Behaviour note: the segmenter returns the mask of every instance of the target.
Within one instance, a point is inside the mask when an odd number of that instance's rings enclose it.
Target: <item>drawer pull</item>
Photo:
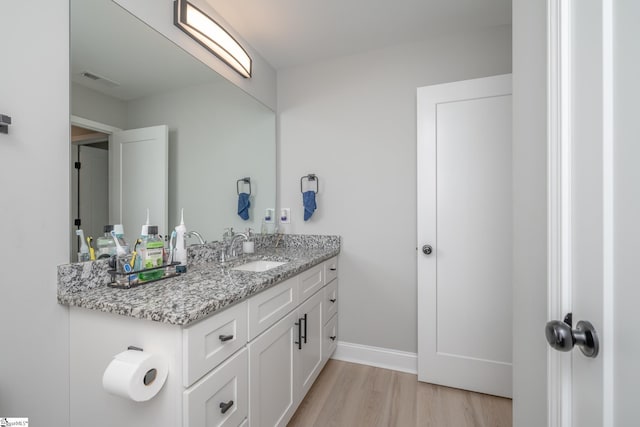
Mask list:
[[[335,341],[337,337],[338,336],[330,336],[329,338],[333,341]]]
[[[330,299],[331,304],[332,303],[334,303],[338,300],[334,298],[332,299]]]
[[[301,330],[302,324],[302,319],[300,318],[295,324],[297,327],[298,325],[298,341],[293,342],[298,345],[298,349],[301,350],[302,348],[302,328]]]
[[[305,313],[304,316],[304,334],[303,338],[305,345],[307,342],[307,313]]]
[[[335,271],[338,269],[336,267],[332,267],[331,266],[330,271]]]
[[[219,335],[219,340],[223,342],[228,341],[234,338],[234,335]]]
[[[233,400],[228,401],[230,402],[224,403],[226,402],[221,402],[219,406],[220,406],[221,410],[221,413],[224,414],[233,406],[234,402]]]

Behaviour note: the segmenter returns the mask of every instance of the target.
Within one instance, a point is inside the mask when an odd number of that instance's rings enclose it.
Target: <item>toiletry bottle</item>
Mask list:
[[[113,229],[113,225],[104,225],[104,235],[97,238],[96,241],[96,257],[99,259],[104,258],[108,258],[116,254],[116,247],[112,237],[111,236],[111,232]]]
[[[143,240],[142,245],[144,250],[141,256],[142,268],[147,269],[157,267],[161,267],[163,264],[163,256],[164,244],[162,239],[158,235],[158,227],[155,225],[149,225],[147,229],[149,235]],[[139,278],[144,281],[154,280],[163,277],[164,272],[161,268],[156,270],[139,272]]]
[[[76,230],[76,235],[80,238],[81,246],[80,244],[80,249],[78,253],[78,262],[85,262],[90,260],[90,254],[89,249],[86,243],[83,230],[79,229],[80,230]]]
[[[175,245],[174,260],[182,265],[187,265],[187,258],[186,237],[187,229],[184,223],[184,209],[182,209],[181,217],[181,221],[179,225],[175,227],[176,236]]]
[[[123,225],[121,224],[116,224],[112,227],[115,232],[118,239],[119,243],[124,249],[127,253],[131,252],[129,244],[128,244],[124,238],[124,232]]]

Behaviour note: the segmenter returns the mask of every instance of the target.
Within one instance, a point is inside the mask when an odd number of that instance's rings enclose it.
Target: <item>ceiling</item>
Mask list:
[[[225,80],[208,67],[110,0],[71,0],[71,37],[70,44],[71,54],[70,75],[71,81],[120,100],[126,101],[185,86]],[[106,78],[94,81],[82,76],[86,72]]]
[[[368,51],[400,44],[425,40],[446,33],[471,31],[494,26],[511,24],[511,0],[278,0],[202,0],[209,3],[226,21],[236,31],[276,69],[309,63],[329,58]]]

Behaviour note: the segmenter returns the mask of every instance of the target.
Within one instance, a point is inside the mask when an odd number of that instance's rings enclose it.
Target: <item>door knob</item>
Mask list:
[[[578,345],[581,351],[586,357],[595,358],[599,352],[599,341],[595,329],[591,323],[587,321],[579,321],[573,330],[571,324],[562,321],[554,320],[547,323],[545,329],[545,333],[547,341],[551,347],[559,351],[571,351],[575,345]]]
[[[422,248],[422,252],[426,255],[430,255],[432,252],[433,251],[432,246],[428,245],[424,245]]]

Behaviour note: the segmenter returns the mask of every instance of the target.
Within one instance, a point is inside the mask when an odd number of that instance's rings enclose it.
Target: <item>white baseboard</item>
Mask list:
[[[331,358],[338,360],[394,370],[413,374],[417,374],[417,354],[413,353],[383,348],[338,341],[336,350]]]

